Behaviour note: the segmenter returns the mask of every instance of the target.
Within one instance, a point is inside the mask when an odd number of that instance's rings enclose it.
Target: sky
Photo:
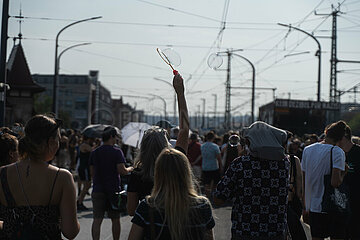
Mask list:
[[[226,0],[102,0],[64,0],[60,1],[38,0],[11,0],[9,10],[9,26],[8,55],[13,47],[13,38],[19,34],[19,20],[12,16],[18,16],[21,11],[24,18],[21,24],[22,44],[32,74],[54,74],[55,38],[60,29],[74,21],[99,16],[103,18],[77,24],[63,31],[59,38],[59,52],[75,44],[86,43],[92,44],[77,47],[68,51],[61,57],[60,74],[87,74],[91,70],[98,70],[101,83],[112,92],[113,99],[122,96],[125,102],[148,114],[157,114],[164,109],[162,98],[166,101],[167,113],[172,115],[174,92],[170,85],[172,81],[172,70],[161,60],[155,48],[165,49],[171,47],[181,60],[181,64],[176,68],[184,78],[190,116],[203,109],[203,102],[207,113],[214,112],[216,99],[216,109],[219,115],[223,115],[225,107],[225,85],[228,60],[226,55],[222,56],[223,63],[216,71],[208,66],[208,57],[212,54],[229,50],[241,50],[234,52],[244,57],[254,64],[256,73],[256,87],[261,88],[255,92],[255,110],[273,100],[273,87],[277,98],[287,98],[305,100],[317,100],[317,88],[318,59],[315,55],[318,47],[315,41],[303,33],[280,26],[276,23],[290,24],[315,35],[320,42],[322,48],[321,83],[321,100],[329,101],[331,39],[332,7],[340,5],[340,13],[337,19],[337,57],[342,60],[360,60],[360,0],[335,0],[258,0],[254,1]],[[231,58],[231,87],[252,87],[252,72],[250,64],[234,54]],[[338,63],[337,89],[347,90],[359,83],[360,65],[353,63]],[[251,89],[232,88],[231,105],[233,115],[242,115],[249,114],[251,110]],[[354,93],[341,96],[341,102],[355,102]]]

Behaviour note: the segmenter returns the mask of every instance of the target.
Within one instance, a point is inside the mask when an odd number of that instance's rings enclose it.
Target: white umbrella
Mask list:
[[[129,123],[121,129],[121,134],[123,143],[134,147],[140,147],[142,137],[143,137],[145,131],[151,127],[149,124],[140,122],[131,122]]]

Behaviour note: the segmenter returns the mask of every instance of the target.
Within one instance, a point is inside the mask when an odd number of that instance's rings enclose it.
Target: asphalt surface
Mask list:
[[[213,209],[213,213],[216,224],[214,229],[215,239],[222,240],[227,240],[231,238],[231,223],[230,219],[231,211],[231,206],[225,206],[227,207],[215,208]],[[80,231],[78,235],[75,239],[80,240],[87,240],[91,239],[92,212],[92,204],[90,196],[86,196],[84,201],[84,205],[90,209],[85,211],[78,212],[78,219],[80,223]],[[122,215],[120,221],[121,219],[121,234],[120,239],[127,239],[131,226],[131,217],[127,215]],[[103,240],[107,240],[112,239],[111,226],[111,219],[105,218],[102,223],[100,237]]]
[[[215,221],[214,235],[216,240],[229,240],[231,237],[231,222],[230,218],[231,214],[231,206],[225,206],[223,207],[214,207],[213,212],[214,217]],[[87,240],[91,239],[92,212],[92,204],[90,196],[87,195],[84,201],[84,205],[90,209],[85,211],[78,212],[78,219],[80,223],[80,231],[78,235],[75,239],[80,240]],[[131,226],[131,217],[126,214],[121,216],[121,234],[120,239],[127,239]],[[111,226],[111,220],[106,218],[105,218],[102,224],[101,229],[101,235],[100,239],[105,240],[112,239]],[[310,240],[311,238],[309,226],[307,224],[303,224],[305,230],[308,238]]]

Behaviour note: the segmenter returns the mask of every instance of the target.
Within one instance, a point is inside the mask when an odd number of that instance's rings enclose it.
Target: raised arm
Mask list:
[[[178,74],[174,76],[173,81],[173,86],[176,92],[178,101],[179,123],[179,132],[178,137],[176,142],[176,146],[181,147],[186,153],[188,148],[189,126],[189,122],[187,105],[184,92],[184,87],[183,80],[180,74]]]

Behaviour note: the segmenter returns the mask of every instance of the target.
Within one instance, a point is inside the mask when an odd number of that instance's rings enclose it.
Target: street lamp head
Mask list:
[[[102,18],[102,16],[99,16],[90,18],[92,20],[98,19]]]
[[[278,25],[286,27],[290,27],[291,29],[291,25],[289,25],[281,23],[277,23]]]

